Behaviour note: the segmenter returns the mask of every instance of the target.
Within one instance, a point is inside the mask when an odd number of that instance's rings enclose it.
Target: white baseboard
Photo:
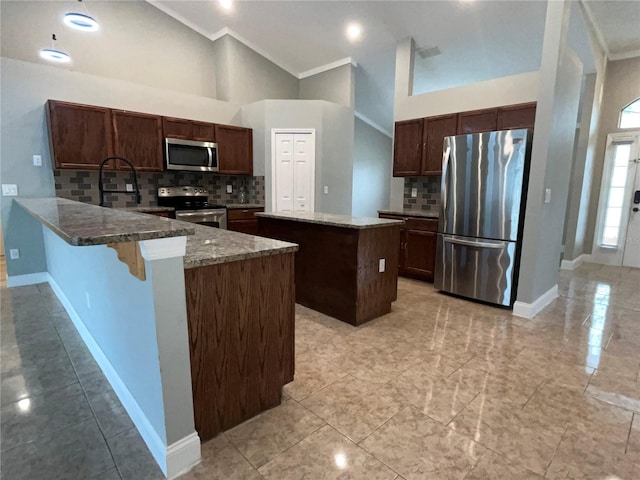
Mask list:
[[[580,254],[576,259],[572,260],[563,260],[562,259],[560,268],[563,270],[574,270],[584,263],[585,262],[588,255],[584,254]]]
[[[171,444],[167,449],[167,470],[166,474],[169,479],[175,478],[187,472],[201,461],[201,444],[199,435],[195,432],[193,433]]]
[[[556,284],[533,302],[532,303],[528,303],[517,301],[514,303],[513,310],[513,315],[526,318],[531,319],[545,307],[558,297],[558,285]]]
[[[167,447],[165,443],[157,433],[143,411],[89,331],[80,317],[58,284],[49,274],[45,273],[46,279],[69,315],[77,330],[92,355],[111,385],[149,449],[152,455],[165,475],[171,478],[187,471],[200,461],[200,440],[196,432],[189,435]]]
[[[7,288],[31,285],[41,283],[46,283],[49,278],[48,272],[37,272],[39,273],[23,274],[24,275],[7,276]]]

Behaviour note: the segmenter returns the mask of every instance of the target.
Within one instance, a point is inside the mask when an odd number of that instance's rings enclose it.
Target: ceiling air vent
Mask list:
[[[427,58],[436,56],[441,54],[441,52],[438,46],[435,46],[431,47],[417,48],[414,53],[420,57],[420,58],[425,59]]]

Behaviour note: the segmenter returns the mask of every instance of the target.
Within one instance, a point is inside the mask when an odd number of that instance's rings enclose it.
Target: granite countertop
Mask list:
[[[193,225],[155,216],[142,216],[135,213],[115,209],[100,207],[67,199],[51,197],[53,198],[24,198],[14,199],[17,204],[21,206],[38,220],[49,228],[68,243],[75,246],[83,246],[107,244],[191,235],[195,232]]]
[[[321,213],[306,212],[288,213],[279,212],[277,213],[256,213],[256,217],[260,217],[293,221],[318,224],[348,228],[359,229],[373,228],[399,225],[403,223],[401,220],[397,220],[373,218],[331,214]]]
[[[184,259],[184,268],[186,269],[247,259],[265,256],[294,252],[298,250],[298,245],[291,243],[205,226],[190,224],[195,226],[195,234],[187,237],[186,253]],[[185,223],[178,221],[172,221],[176,223]]]
[[[440,214],[436,211],[414,210],[404,209],[402,210],[379,210],[378,213],[382,214],[386,214],[404,216],[422,217],[427,218],[438,219]]]
[[[146,213],[159,212],[172,212],[176,209],[172,207],[150,206],[137,206],[135,207],[131,207],[117,208],[117,210],[132,212]]]
[[[226,204],[227,209],[246,209],[265,208],[265,204],[259,204],[247,203],[243,204],[237,203],[229,203],[231,204]]]

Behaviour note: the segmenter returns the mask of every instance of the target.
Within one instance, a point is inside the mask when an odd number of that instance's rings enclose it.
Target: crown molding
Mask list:
[[[205,31],[197,25],[184,17],[165,5],[160,3],[156,0],[146,0],[146,2],[188,27],[205,37],[210,39],[210,33]]]
[[[355,67],[357,67],[357,62],[351,57],[346,57],[335,61],[303,72],[297,75],[298,79],[303,79],[312,76],[349,64],[351,64]]]
[[[637,50],[633,50],[625,52],[617,53],[613,53],[609,55],[609,60],[613,61],[620,60],[628,59],[638,57],[640,56],[640,49],[635,49]]]
[[[370,126],[381,133],[388,137],[392,139],[393,137],[392,133],[388,131],[383,127],[358,111],[354,111],[354,116]]]

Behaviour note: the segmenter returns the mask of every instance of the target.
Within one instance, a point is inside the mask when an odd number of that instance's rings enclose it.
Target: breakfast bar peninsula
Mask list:
[[[200,443],[280,403],[283,385],[294,379],[294,257],[297,245],[144,214],[104,208],[59,198],[16,198],[13,208],[22,208],[42,224],[42,239],[46,253],[46,277],[96,361],[114,389],[162,470],[169,478],[187,470],[200,460]]]

